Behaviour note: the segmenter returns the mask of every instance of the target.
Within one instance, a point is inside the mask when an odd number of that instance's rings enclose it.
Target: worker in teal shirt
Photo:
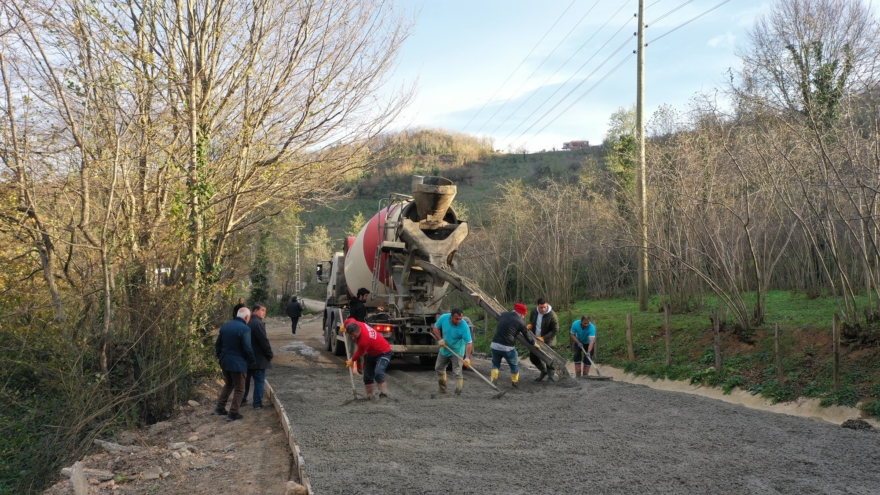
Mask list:
[[[447,391],[447,381],[446,368],[451,362],[454,377],[458,382],[454,393],[460,396],[463,386],[462,366],[470,366],[470,356],[473,350],[470,328],[463,318],[463,310],[459,308],[453,308],[450,313],[444,314],[437,320],[432,331],[434,336],[441,348],[436,361],[435,370],[438,376],[439,392],[444,395]],[[463,361],[454,356],[464,356]]]
[[[588,316],[584,316],[579,320],[573,322],[570,331],[572,342],[572,349],[575,366],[575,375],[586,376],[589,374],[590,364],[592,358],[595,345],[596,333],[596,329]],[[583,354],[589,356],[588,360]]]

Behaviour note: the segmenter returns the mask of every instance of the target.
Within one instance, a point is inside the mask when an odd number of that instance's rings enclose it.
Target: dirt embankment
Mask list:
[[[501,399],[492,399],[493,392],[475,376],[468,376],[462,397],[431,399],[437,387],[433,370],[408,361],[392,360],[388,386],[395,400],[352,401],[351,382],[341,361],[323,350],[318,318],[304,324],[294,344],[284,333],[283,321],[270,328],[270,336],[285,353],[269,379],[287,409],[306,462],[312,486],[317,494],[388,493],[732,493],[851,493],[876,494],[880,488],[880,452],[877,432],[848,430],[829,423],[760,411],[694,395],[663,391],[617,381],[607,382],[581,381],[570,387],[533,380],[537,373],[525,369],[521,388],[512,390],[506,368],[502,370],[500,387],[511,391]],[[479,361],[476,368],[488,375],[488,362]]]
[[[220,386],[215,383],[207,383],[196,403],[185,402],[179,413],[168,420],[137,431],[120,433],[114,438],[108,437],[106,444],[96,445],[94,453],[81,459],[90,483],[89,494],[163,494],[182,495],[230,493],[260,495],[285,494],[287,480],[297,480],[291,468],[292,458],[279,419],[271,405],[258,411],[248,406],[242,406],[243,420],[227,423],[225,417],[212,415]],[[64,479],[46,491],[44,495],[65,495],[73,493],[70,481]]]

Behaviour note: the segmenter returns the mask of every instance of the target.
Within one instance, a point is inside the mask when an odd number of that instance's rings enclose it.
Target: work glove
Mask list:
[[[464,367],[470,367],[471,363],[469,358],[465,358],[467,359],[464,359],[463,364]]]
[[[528,330],[532,330],[533,329],[533,325],[532,324],[528,324],[527,327]]]
[[[345,363],[345,364],[347,368],[351,368],[354,367],[355,363],[355,362],[351,360],[347,360]]]
[[[532,345],[537,349],[540,349],[540,346],[537,341]]]
[[[438,345],[441,347],[446,347],[446,343],[444,339],[442,339],[438,341]]]
[[[542,337],[537,337],[537,340],[541,341],[539,342],[544,342],[544,338]]]

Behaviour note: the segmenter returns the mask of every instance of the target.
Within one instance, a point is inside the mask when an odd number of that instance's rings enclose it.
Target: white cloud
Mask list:
[[[733,47],[737,37],[730,32],[726,33],[713,38],[708,41],[708,45],[713,48],[728,48]]]

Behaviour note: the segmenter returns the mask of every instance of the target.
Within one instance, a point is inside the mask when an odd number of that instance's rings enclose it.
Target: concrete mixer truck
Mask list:
[[[498,302],[484,293],[471,281],[453,271],[454,255],[468,234],[468,224],[457,216],[451,205],[457,191],[456,186],[447,178],[413,176],[411,195],[393,193],[379,201],[378,212],[363,226],[358,235],[345,240],[342,252],[334,253],[332,260],[318,262],[316,269],[317,281],[327,284],[326,302],[323,317],[323,327],[326,349],[338,356],[345,355],[344,334],[340,325],[348,318],[350,305],[360,287],[370,291],[366,321],[388,341],[395,356],[417,356],[424,364],[433,363],[439,349],[431,334],[432,327],[441,314],[441,306],[451,291],[458,290],[474,297],[490,316],[496,317],[505,310]],[[522,338],[522,343],[563,376],[568,376],[563,359],[545,345],[539,351]]]

